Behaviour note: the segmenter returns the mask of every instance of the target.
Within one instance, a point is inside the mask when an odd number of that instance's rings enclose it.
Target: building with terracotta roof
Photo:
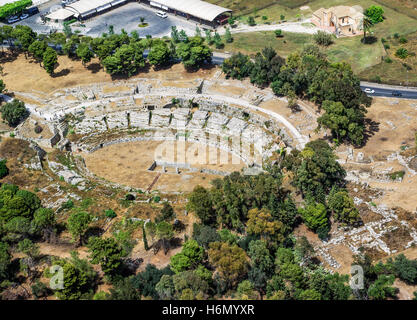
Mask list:
[[[356,35],[363,34],[363,16],[364,18],[363,9],[359,6],[335,6],[327,9],[321,8],[314,12],[312,18],[312,22],[318,27],[336,34],[336,36],[352,36]]]

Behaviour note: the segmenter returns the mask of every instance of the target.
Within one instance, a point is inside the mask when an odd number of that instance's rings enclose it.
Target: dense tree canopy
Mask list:
[[[28,112],[25,106],[24,102],[15,99],[12,101],[7,103],[0,107],[0,111],[2,115],[3,120],[5,120],[10,126],[14,127],[18,125],[28,114]]]

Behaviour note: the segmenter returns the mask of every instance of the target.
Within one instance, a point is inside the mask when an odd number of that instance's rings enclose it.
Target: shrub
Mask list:
[[[278,37],[283,37],[282,30],[280,29],[278,29],[273,32],[275,32],[275,36]]]
[[[386,49],[390,49],[390,45],[388,44],[384,44],[384,48]]]
[[[249,26],[255,26],[256,24],[255,20],[253,16],[249,16],[247,21]]]
[[[36,132],[34,133],[40,134],[43,130],[41,126],[37,125],[34,130]]]
[[[0,161],[0,179],[1,179],[8,175],[9,171],[6,165],[7,159],[6,161],[5,159]]]
[[[117,217],[117,215],[114,210],[110,209],[106,210],[105,211],[105,216],[108,218],[112,219],[116,217]]]
[[[390,174],[390,178],[393,180],[402,179],[404,176],[405,175],[405,171],[397,171],[395,172],[394,172]]]
[[[382,81],[381,77],[377,75],[375,77],[374,75],[371,79],[370,78],[371,82],[381,83]]]
[[[323,31],[318,31],[314,36],[314,40],[318,45],[327,46],[331,45],[333,43],[333,39],[332,35],[327,33]]]
[[[398,39],[400,37],[398,33],[394,33],[393,37],[396,39]]]
[[[262,20],[264,20],[264,21],[268,19],[268,17],[266,16],[262,16]]]
[[[407,49],[403,48],[398,48],[395,54],[395,55],[400,58],[403,59],[407,58],[409,54]]]
[[[389,57],[385,57],[387,58],[384,58],[384,61],[387,63],[392,63],[393,60]]]
[[[72,200],[68,200],[68,201],[63,204],[62,204],[61,208],[64,209],[72,209],[74,206],[74,202]]]
[[[408,41],[405,37],[401,37],[399,40],[400,43],[403,44],[407,43]]]
[[[135,196],[131,194],[126,194],[125,199],[125,200],[130,201],[134,201],[135,200]]]

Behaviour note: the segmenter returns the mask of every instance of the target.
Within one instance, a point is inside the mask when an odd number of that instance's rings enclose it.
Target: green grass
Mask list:
[[[345,61],[351,64],[353,70],[358,73],[381,62],[381,57],[385,55],[385,52],[382,43],[378,41],[372,44],[367,44],[365,45],[361,43],[361,37],[357,36],[357,37],[342,38],[336,39],[334,44],[330,45],[325,51],[328,56],[330,61],[335,62]]]
[[[284,32],[284,37],[278,39],[272,31],[261,31],[263,32],[243,33],[233,34],[234,41],[231,43],[226,43],[224,50],[230,52],[241,52],[247,54],[255,54],[266,46],[270,46],[276,50],[281,56],[286,57],[291,53],[295,51],[300,50],[307,44],[312,43],[312,35],[296,33],[288,33]]]
[[[233,35],[234,39],[233,43],[226,44],[224,49],[225,51],[237,53],[239,51],[246,54],[254,54],[267,46],[274,48],[281,56],[286,57],[293,52],[302,50],[306,45],[314,43],[312,36],[307,34],[293,33],[283,32],[284,37],[280,38],[275,37],[274,32],[258,32],[254,33],[241,33]],[[362,37],[353,37],[351,38],[344,38],[334,39],[335,43],[328,47],[322,49],[328,56],[330,61],[335,62],[345,61],[351,64],[353,69],[357,74],[368,68],[379,63],[384,52],[381,42],[379,41],[371,45],[363,45],[360,41]]]
[[[414,17],[414,12],[410,13],[413,9],[405,9],[404,1],[410,6],[414,5],[414,0],[405,0],[400,3],[395,0],[322,0],[308,1],[298,0],[294,1],[286,0],[277,0],[277,3],[264,9],[258,10],[254,15],[254,9],[263,7],[272,4],[272,0],[261,0],[257,1],[247,0],[238,1],[234,0],[209,0],[209,1],[235,10],[234,15],[242,15],[241,20],[246,21],[249,15],[255,16],[256,24],[264,24],[263,16],[269,17],[266,21],[271,23],[280,21],[280,15],[284,14],[286,20],[293,20],[302,13],[301,18],[311,17],[312,12],[322,7],[328,7],[340,5],[361,5],[364,9],[372,5],[379,5],[383,7],[385,20],[373,27],[370,32],[379,40],[372,44],[365,45],[361,43],[361,36],[335,39],[335,43],[324,49],[328,56],[330,61],[336,62],[345,61],[351,64],[354,71],[364,80],[375,81],[379,76],[385,83],[403,84],[408,80],[409,85],[417,85],[417,65],[412,58],[407,58],[405,62],[414,68],[409,73],[400,61],[394,59],[390,49],[388,53],[394,61],[390,64],[381,61],[386,54],[380,39],[391,37],[396,33],[407,36],[417,32],[417,21]],[[284,57],[297,50],[302,50],[306,44],[313,43],[312,36],[306,34],[284,33],[284,38],[276,38],[273,32],[258,32],[254,33],[246,33],[234,34],[234,43],[226,44],[224,50],[235,53],[239,51],[246,54],[254,54],[267,46],[273,47],[278,53]],[[299,7],[305,5],[310,6],[309,10],[300,10]]]
[[[413,86],[417,86],[417,59],[416,55],[417,51],[417,32],[406,36],[409,41],[405,44],[400,44],[398,40],[392,37],[386,38],[387,42],[386,43],[391,47],[387,50],[388,56],[392,59],[392,63],[382,62],[363,71],[360,75],[361,79],[372,81],[379,80],[384,83],[393,84]],[[395,51],[401,47],[405,47],[410,54],[406,59],[401,59],[395,56]],[[405,64],[412,68],[407,71]]]
[[[395,60],[391,63],[383,62],[379,64],[365,70],[358,76],[363,80],[374,82],[380,81],[387,84],[400,85],[417,86],[417,73],[415,69],[407,72],[406,68],[402,64],[401,62]]]

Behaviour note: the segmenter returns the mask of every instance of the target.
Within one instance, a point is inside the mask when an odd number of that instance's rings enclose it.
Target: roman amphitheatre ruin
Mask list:
[[[14,130],[16,137],[29,141],[37,153],[25,166],[32,171],[40,171],[49,176],[49,182],[39,187],[45,195],[42,200],[50,207],[58,207],[69,198],[79,199],[79,192],[89,191],[93,186],[139,190],[145,194],[159,193],[163,198],[190,191],[197,185],[210,186],[210,181],[235,171],[246,170],[251,173],[262,170],[262,163],[273,160],[282,150],[301,149],[311,139],[327,137],[328,131],[316,131],[318,113],[312,104],[301,101],[299,110],[288,109],[286,100],[275,96],[270,89],[259,89],[245,81],[227,80],[219,69],[215,68],[190,74],[185,73],[181,66],[177,65],[168,70],[150,71],[128,80],[111,81],[100,73],[95,76],[97,83],[89,84],[81,79],[68,82],[58,78],[50,91],[26,91],[23,84],[9,85],[17,98],[24,100],[31,113],[30,117]],[[401,252],[416,257],[417,231],[416,219],[417,189],[417,158],[413,149],[417,115],[417,103],[411,100],[388,98],[375,98],[367,116],[377,128],[369,137],[366,146],[358,149],[343,145],[336,149],[339,160],[348,173],[349,190],[360,211],[364,224],[360,228],[349,229],[333,226],[331,241],[321,242],[317,236],[302,226],[296,231],[307,236],[326,267],[344,273],[349,272],[352,256],[362,247],[378,259]],[[70,166],[52,156],[56,149],[66,152],[73,161]],[[64,181],[73,187],[65,198],[56,181]],[[5,83],[13,83],[7,79],[13,64],[5,64]],[[173,158],[168,155],[174,150],[183,150]],[[33,131],[36,125],[44,128],[40,134]],[[45,86],[41,78],[38,87]]]

